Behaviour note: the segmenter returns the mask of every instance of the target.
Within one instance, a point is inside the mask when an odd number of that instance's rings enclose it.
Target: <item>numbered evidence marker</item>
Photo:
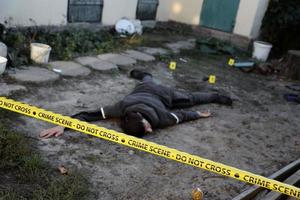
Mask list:
[[[230,58],[228,62],[229,67],[230,66],[233,66],[235,64],[235,60],[231,58]]]
[[[216,81],[216,76],[214,75],[210,75],[209,78],[208,82],[211,84],[214,84]]]
[[[170,62],[169,67],[170,70],[175,70],[176,68],[176,62]]]

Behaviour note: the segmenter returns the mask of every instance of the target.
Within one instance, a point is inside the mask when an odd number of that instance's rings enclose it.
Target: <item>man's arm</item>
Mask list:
[[[102,120],[112,118],[116,118],[121,116],[121,111],[119,103],[116,104],[112,106],[101,107],[99,110],[91,111],[86,111],[80,112],[76,114],[71,116],[73,118],[78,119],[82,121],[86,121],[88,122]],[[42,131],[39,136],[42,138],[58,137],[62,135],[64,133],[65,127],[59,126],[58,126],[48,129]]]
[[[177,124],[189,121],[196,120],[200,118],[206,118],[211,116],[211,113],[208,111],[203,112],[197,111],[177,111],[170,114],[176,119],[176,124]]]

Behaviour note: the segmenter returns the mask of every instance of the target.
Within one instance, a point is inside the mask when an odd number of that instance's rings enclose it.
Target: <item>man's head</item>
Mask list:
[[[152,128],[150,123],[138,112],[129,112],[125,114],[125,115],[121,120],[121,126],[125,133],[135,136],[140,137],[144,135],[144,134],[148,132],[152,132]]]

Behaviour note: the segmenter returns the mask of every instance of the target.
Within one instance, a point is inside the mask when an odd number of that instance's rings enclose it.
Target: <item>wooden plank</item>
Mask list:
[[[273,191],[272,191],[267,194],[267,195],[262,198],[262,200],[278,200],[287,195],[285,195],[281,193]],[[294,185],[300,182],[300,168],[299,170],[287,179],[284,182],[291,185]]]
[[[300,159],[299,159],[295,161],[286,166],[280,170],[276,172],[267,178],[274,179],[280,181],[284,180],[285,179],[291,174],[295,173],[300,167]],[[252,186],[247,190],[243,192],[234,198],[232,199],[235,200],[250,200],[254,198],[252,197],[255,197],[257,193],[263,190],[264,190],[264,188],[257,186]]]

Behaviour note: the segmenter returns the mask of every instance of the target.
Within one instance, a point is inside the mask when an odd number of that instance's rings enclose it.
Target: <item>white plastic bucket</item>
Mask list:
[[[38,43],[31,43],[31,58],[34,62],[39,63],[48,63],[49,58],[50,54],[51,48],[49,45]]]
[[[7,61],[8,60],[4,57],[0,56],[0,75],[4,72],[6,67]]]
[[[272,44],[266,42],[260,41],[255,41],[254,44],[253,56],[252,57],[258,60],[265,62],[267,60],[272,47]]]

